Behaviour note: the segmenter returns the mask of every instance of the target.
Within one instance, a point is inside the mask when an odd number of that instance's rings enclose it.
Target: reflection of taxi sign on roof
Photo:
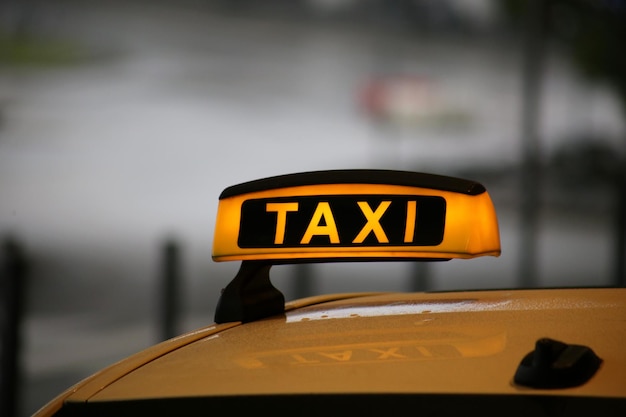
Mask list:
[[[215,317],[217,323],[236,321],[245,322],[284,313],[284,297],[269,281],[271,264],[314,261],[371,260],[442,260],[500,254],[499,232],[494,207],[484,187],[476,182],[441,176],[410,172],[374,170],[341,170],[302,173],[262,179],[227,188],[220,197],[214,240],[213,257],[216,261],[243,260],[238,274],[224,290],[217,306]]]
[[[487,255],[499,256],[500,248],[497,220],[491,199],[483,186],[475,182],[448,177],[409,172],[373,170],[343,170],[302,173],[263,179],[227,188],[220,197],[212,256],[216,261],[237,260],[268,260],[281,261],[349,259],[387,260],[428,258],[433,259],[468,258]]]

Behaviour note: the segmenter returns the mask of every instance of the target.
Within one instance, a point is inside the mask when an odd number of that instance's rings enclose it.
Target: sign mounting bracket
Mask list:
[[[215,323],[221,323],[241,321],[248,322],[271,316],[284,314],[285,299],[283,294],[273,286],[268,273],[273,263],[260,261],[243,261],[235,278],[223,290],[217,305],[215,315]]]

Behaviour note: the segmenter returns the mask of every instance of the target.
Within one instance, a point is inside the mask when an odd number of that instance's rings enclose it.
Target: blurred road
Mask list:
[[[60,65],[0,67],[0,234],[12,233],[25,243],[33,266],[25,330],[23,414],[27,416],[58,392],[103,366],[157,341],[157,281],[160,245],[171,236],[182,242],[185,311],[181,331],[212,322],[212,313],[219,291],[236,272],[237,265],[211,263],[210,252],[217,197],[226,186],[261,177],[308,170],[362,167],[408,169],[446,174],[472,170],[491,173],[518,163],[520,53],[515,42],[497,37],[417,37],[394,31],[370,31],[356,26],[215,12],[194,1],[175,6],[164,2],[60,2],[39,5],[35,11],[42,42],[64,40],[73,59]],[[546,209],[539,241],[542,285],[607,285],[610,271],[610,192],[598,188],[585,210]],[[396,128],[376,126],[358,109],[358,94],[368,76],[381,72],[417,74],[433,83],[439,105],[462,117],[462,125],[426,125]],[[543,128],[547,152],[559,145],[557,139],[588,125],[605,126],[609,133],[624,131],[613,96],[582,81],[556,56],[548,72]],[[501,217],[503,257],[433,265],[430,280],[432,289],[511,287],[517,285],[514,273],[518,233],[515,176],[484,175]],[[317,266],[317,292],[353,290],[402,290],[409,287],[410,266],[385,264],[366,268],[335,266],[334,275],[346,275],[345,281],[325,281],[327,266]],[[295,293],[292,267],[275,270],[274,281],[290,298]],[[388,277],[384,283],[372,279],[380,273]],[[368,279],[356,287],[354,276]]]

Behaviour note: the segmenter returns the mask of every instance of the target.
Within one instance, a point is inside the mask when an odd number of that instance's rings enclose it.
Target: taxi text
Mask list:
[[[442,197],[426,196],[319,196],[285,199],[258,199],[245,201],[242,206],[241,221],[238,241],[239,247],[314,246],[342,246],[419,245],[437,245],[442,241],[445,222],[445,201]]]

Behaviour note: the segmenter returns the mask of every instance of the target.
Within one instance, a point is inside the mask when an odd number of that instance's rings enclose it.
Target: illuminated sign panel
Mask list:
[[[272,198],[247,200],[242,204],[238,243],[240,248],[299,247],[303,246],[316,247],[339,246],[349,247],[360,246],[433,246],[441,243],[444,234],[446,201],[441,197],[431,196],[381,195],[351,195],[347,196],[327,195],[324,196]]]
[[[468,258],[500,255],[500,244],[497,220],[494,207],[486,190],[478,183],[461,179],[401,171],[359,170],[340,170],[302,173],[256,180],[227,188],[220,196],[213,245],[213,259],[217,261],[248,260],[287,262],[345,260],[398,260]]]

